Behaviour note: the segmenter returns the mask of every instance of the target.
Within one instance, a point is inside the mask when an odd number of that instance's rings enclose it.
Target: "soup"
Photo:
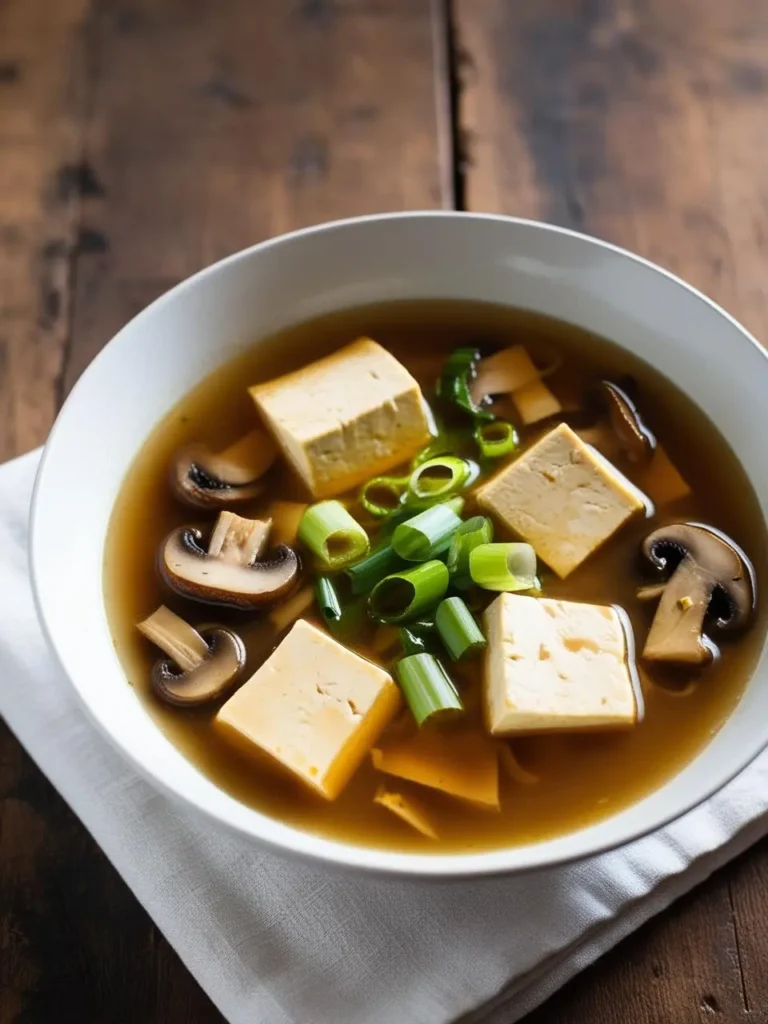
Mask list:
[[[669,380],[606,340],[540,315],[478,303],[424,301],[356,308],[289,328],[220,369],[185,397],[149,437],[128,473],[113,511],[105,555],[105,601],[117,651],[129,681],[163,731],[200,770],[241,802],[297,827],[331,838],[385,849],[430,852],[475,851],[545,840],[597,822],[657,789],[696,755],[734,710],[756,662],[766,626],[755,588],[765,571],[765,533],[758,504],[740,464],[712,424]]]

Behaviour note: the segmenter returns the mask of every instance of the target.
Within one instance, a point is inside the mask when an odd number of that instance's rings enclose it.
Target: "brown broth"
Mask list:
[[[522,762],[541,777],[537,785],[523,786],[502,778],[502,812],[483,812],[424,788],[390,778],[391,789],[418,795],[438,827],[439,843],[427,840],[371,801],[381,777],[366,760],[337,801],[327,804],[273,767],[233,751],[211,725],[217,707],[192,711],[169,708],[152,697],[147,680],[158,652],[140,637],[134,626],[164,602],[192,622],[228,621],[234,623],[248,647],[247,679],[280,640],[264,619],[203,608],[167,594],[155,572],[157,546],[172,528],[214,518],[177,505],[168,491],[168,465],[175,450],[184,443],[203,439],[222,449],[253,426],[255,413],[245,387],[307,363],[361,335],[370,335],[390,349],[415,375],[429,396],[444,355],[460,344],[480,342],[493,348],[523,341],[532,352],[558,352],[565,362],[549,383],[558,394],[577,393],[593,376],[633,376],[639,384],[639,407],[693,490],[689,497],[657,510],[657,519],[704,521],[731,535],[753,560],[759,580],[765,580],[766,535],[757,500],[736,457],[704,414],[669,381],[641,361],[581,329],[532,313],[477,303],[425,301],[356,308],[293,327],[220,369],[184,398],[151,435],[130,468],[113,512],[105,556],[105,601],[116,648],[127,675],[161,729],[198,768],[237,799],[287,823],[331,838],[394,850],[471,851],[538,841],[567,833],[615,813],[659,787],[691,760],[725,721],[737,703],[754,667],[766,628],[763,605],[749,633],[721,645],[721,657],[685,689],[640,663],[646,717],[635,729],[623,733],[528,737],[513,744]],[[642,519],[628,525],[564,582],[547,572],[543,579],[546,596],[624,606],[641,647],[655,608],[636,599],[638,546],[652,526]],[[462,683],[479,729],[479,667],[462,668]],[[296,483],[284,472],[274,474],[269,499],[301,496]],[[376,662],[369,647],[371,632],[363,628],[350,644]],[[257,517],[269,502],[257,502],[239,513]],[[632,466],[617,463],[631,479]]]

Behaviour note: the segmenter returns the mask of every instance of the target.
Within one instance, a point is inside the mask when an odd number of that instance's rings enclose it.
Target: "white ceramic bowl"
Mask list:
[[[261,336],[319,314],[380,300],[449,297],[505,303],[551,314],[613,340],[642,357],[680,384],[713,419],[745,466],[765,511],[768,500],[768,460],[764,455],[768,426],[768,358],[752,337],[716,305],[670,274],[617,248],[565,230],[516,219],[451,213],[413,213],[364,218],[321,226],[269,241],[224,260],[172,289],[122,329],[86,371],[63,408],[46,447],[34,495],[31,524],[32,576],[42,622],[61,664],[95,723],[135,767],[164,791],[212,819],[261,844],[331,864],[402,875],[456,877],[515,872],[580,858],[628,841],[679,816],[719,788],[755,757],[768,741],[768,680],[765,652],[744,697],[724,727],[694,761],[661,789],[606,821],[555,840],[479,854],[443,855],[391,853],[330,841],[284,825],[238,803],[201,774],[158,730],[125,678],[110,639],[102,596],[102,559],[109,517],[124,474],[147,435],[178,399],[210,371]]]

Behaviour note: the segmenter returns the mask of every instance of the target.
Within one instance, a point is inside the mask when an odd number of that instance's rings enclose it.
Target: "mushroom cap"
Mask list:
[[[180,671],[171,658],[161,658],[153,666],[151,677],[154,692],[164,702],[177,706],[192,707],[211,702],[228,693],[234,686],[243,671],[246,661],[246,652],[244,644],[238,635],[227,629],[217,627],[200,631],[208,646],[209,654],[197,667],[188,671]]]
[[[252,609],[271,603],[284,596],[292,589],[299,577],[300,563],[296,552],[286,545],[279,545],[273,549],[270,558],[247,564],[221,559],[208,554],[202,546],[203,534],[198,528],[180,527],[173,531],[163,543],[160,553],[160,571],[163,579],[174,592],[196,601],[242,609]]]
[[[214,453],[207,444],[195,443],[184,447],[175,455],[171,469],[171,483],[174,494],[180,501],[193,507],[206,508],[220,508],[235,503],[248,501],[261,494],[265,486],[260,477],[254,479],[253,472],[227,459],[226,455]]]
[[[646,537],[642,546],[642,553],[657,570],[670,577],[686,555],[695,563],[698,573],[706,576],[712,582],[712,595],[709,611],[717,628],[723,630],[739,629],[748,622],[754,610],[756,594],[754,571],[748,558],[739,546],[722,532],[703,524],[691,523],[676,523],[658,528]]]
[[[600,384],[603,401],[607,407],[611,426],[625,455],[631,462],[641,464],[650,461],[657,444],[655,436],[644,423],[634,402],[623,388],[608,380],[602,380]]]

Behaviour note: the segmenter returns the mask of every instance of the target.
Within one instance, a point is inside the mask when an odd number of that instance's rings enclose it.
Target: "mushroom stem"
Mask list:
[[[713,648],[702,635],[704,621],[717,581],[711,574],[703,571],[690,555],[686,555],[681,561],[663,590],[658,608],[645,644],[643,657],[649,660],[682,662],[688,664],[700,664],[710,661],[713,656]]]
[[[162,604],[151,616],[139,623],[137,627],[143,635],[159,648],[185,672],[190,672],[197,668],[209,654],[208,645],[201,635],[190,625]]]
[[[251,520],[240,517],[231,512],[223,511],[218,518],[208,548],[208,555],[234,564],[250,566],[262,555],[268,541],[272,520]]]
[[[226,464],[229,481],[236,485],[247,484],[261,477],[273,464],[279,451],[270,435],[259,426],[218,454],[216,458]]]
[[[636,598],[642,602],[647,602],[657,600],[662,594],[667,585],[665,581],[657,584],[653,584],[642,586],[636,591]]]
[[[173,531],[164,542],[159,556],[160,572],[166,584],[176,593],[194,600],[243,609],[249,609],[273,603],[291,591],[299,576],[300,562],[294,550],[284,545],[277,546],[268,559],[260,558],[269,536],[270,521],[248,520],[229,512],[221,512],[211,535],[209,544],[205,546],[202,531],[191,527],[180,527]]]

